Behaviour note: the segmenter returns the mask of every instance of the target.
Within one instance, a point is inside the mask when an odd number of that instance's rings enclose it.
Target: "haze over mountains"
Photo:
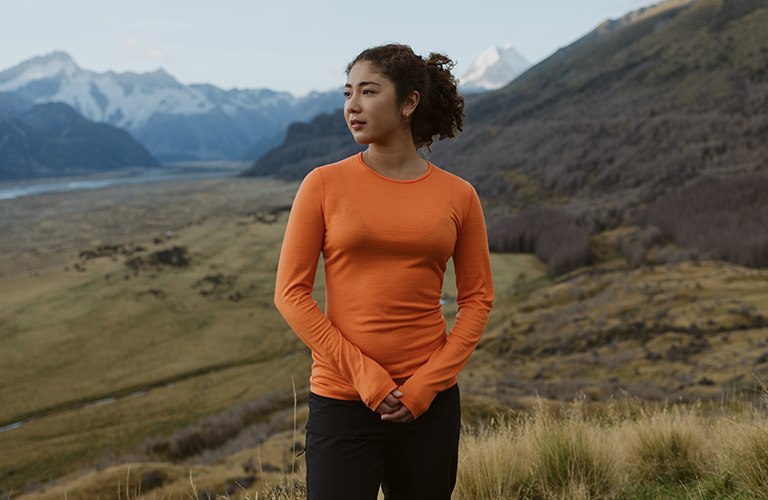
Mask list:
[[[337,109],[342,103],[341,91],[314,92],[302,97],[267,89],[238,89],[224,90],[208,84],[183,85],[162,69],[149,73],[97,73],[80,68],[69,54],[54,52],[43,56],[34,57],[0,73],[0,178],[18,178],[108,169],[137,165],[149,166],[161,161],[256,159],[283,140],[287,127],[293,123],[299,126],[326,112]],[[86,120],[124,129],[149,152],[138,156],[125,156],[125,146],[115,144],[115,157],[109,157],[109,147],[90,143],[87,134],[74,141],[66,130],[55,131],[59,155],[54,163],[42,145],[49,139],[41,139],[40,134],[50,134],[53,130],[22,132],[26,126],[22,115],[36,105],[46,103],[63,103]],[[464,91],[481,91],[504,84],[516,76],[528,64],[508,45],[500,49],[492,47],[480,55],[464,79]],[[85,161],[90,153],[80,152],[77,148],[99,149],[102,153]]]
[[[55,52],[32,58],[0,73],[0,95],[25,103],[64,102],[88,119],[124,128],[136,137],[159,160],[238,159],[260,153],[257,147],[268,148],[269,140],[278,143],[286,126],[295,121],[305,121],[324,111],[339,107],[342,93],[334,91],[322,93],[314,92],[298,99],[289,93],[263,89],[238,89],[224,90],[208,84],[183,85],[163,70],[143,74],[106,72],[97,73],[80,68],[67,53]]]

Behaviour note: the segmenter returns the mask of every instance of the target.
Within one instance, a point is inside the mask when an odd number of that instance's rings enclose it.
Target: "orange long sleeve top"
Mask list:
[[[452,386],[476,346],[485,327],[494,297],[485,223],[479,198],[470,183],[430,163],[425,174],[413,180],[397,180],[382,176],[364,164],[361,153],[336,163],[316,168],[305,177],[296,194],[283,240],[276,278],[275,304],[291,328],[313,352],[310,389],[318,395],[345,400],[361,400],[374,411],[389,393],[398,387],[403,393],[401,401],[416,418],[428,408],[437,393]],[[440,301],[447,260],[453,257],[456,276],[458,313],[452,330],[447,332]],[[325,274],[326,300],[324,313],[311,295],[319,256],[322,251]]]

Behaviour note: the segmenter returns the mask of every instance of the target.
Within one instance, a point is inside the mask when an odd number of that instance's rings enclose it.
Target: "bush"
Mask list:
[[[657,226],[681,246],[697,249],[716,258],[745,266],[762,268],[768,266],[768,182],[768,175],[745,175],[740,177],[722,178],[703,178],[689,186],[654,203],[639,213],[636,218],[638,222]]]
[[[223,447],[226,442],[241,435],[248,428],[257,427],[257,439],[263,440],[282,426],[282,418],[278,410],[290,407],[291,395],[272,393],[264,396],[258,400],[239,404],[219,414],[207,417],[194,425],[178,430],[169,436],[150,438],[144,442],[144,452],[151,456],[171,461],[178,461],[199,455],[206,451]]]
[[[555,276],[589,264],[591,260],[590,239],[590,231],[577,224],[575,218],[559,210],[551,208],[534,208],[517,215],[500,218],[489,225],[489,245],[492,251],[507,252],[534,253],[547,264],[549,275]]]

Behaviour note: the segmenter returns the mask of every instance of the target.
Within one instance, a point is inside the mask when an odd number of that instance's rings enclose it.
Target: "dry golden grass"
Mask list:
[[[453,498],[462,500],[539,499],[545,500],[586,499],[649,499],[654,498],[745,499],[765,498],[768,494],[767,472],[768,464],[768,399],[758,407],[744,402],[737,412],[731,407],[717,411],[702,405],[656,405],[629,398],[596,405],[581,400],[557,405],[540,400],[525,411],[501,415],[480,425],[465,427],[461,440],[459,474]],[[186,466],[163,463],[132,463],[89,472],[45,490],[27,494],[20,498],[44,500],[82,498],[186,499],[190,498],[295,500],[305,498],[301,457],[293,473],[284,458],[294,436],[291,430],[277,434],[255,449],[244,450],[208,466]],[[278,463],[283,456],[282,472],[271,466],[266,473],[260,465]],[[161,476],[160,485],[150,482]],[[302,409],[300,419],[306,418]]]
[[[1,242],[6,251],[0,261],[0,361],[5,370],[0,388],[0,427],[19,422],[23,425],[0,433],[0,448],[12,452],[0,454],[0,490],[21,491],[98,462],[110,464],[127,454],[146,460],[143,444],[147,438],[170,435],[246,401],[257,401],[276,392],[290,394],[292,377],[301,392],[306,390],[310,361],[307,349],[290,331],[272,304],[274,273],[286,219],[285,209],[275,217],[259,215],[289,204],[296,185],[249,179],[219,179],[179,185],[131,186],[92,192],[34,197],[0,205],[0,225],[19,238]],[[184,247],[190,255],[190,266],[130,269],[123,254],[86,259],[77,257],[80,251],[127,243],[147,249],[134,255],[144,256],[156,250]],[[531,256],[493,256],[498,285],[504,291],[522,278],[533,282],[543,276],[543,267]],[[456,297],[452,269],[446,278],[446,297]],[[319,269],[315,298],[323,304],[323,273]],[[445,304],[449,321],[455,313],[455,304]]]
[[[461,444],[462,455],[455,499],[473,499],[658,498],[767,498],[768,492],[765,470],[768,465],[765,443],[768,438],[768,407],[745,409],[737,414],[729,410],[718,417],[698,406],[655,406],[635,401],[605,404],[597,414],[581,401],[555,410],[539,404],[533,410],[515,418],[504,418],[485,427],[470,430],[463,437]]]
[[[584,269],[558,279],[553,284],[536,287],[527,297],[501,296],[494,307],[498,313],[481,341],[480,350],[493,353],[495,374],[485,372],[475,387],[480,393],[514,404],[535,392],[542,397],[567,400],[585,392],[590,399],[601,400],[626,392],[650,400],[687,400],[718,398],[756,388],[754,375],[768,379],[768,272],[716,262],[670,264],[631,270],[611,262],[607,266]]]
[[[286,213],[270,224],[255,213],[289,203],[294,186],[246,180],[217,181],[164,189],[153,187],[156,199],[131,189],[109,191],[105,202],[94,194],[49,197],[47,213],[61,212],[58,225],[35,213],[13,225],[11,219],[47,204],[33,198],[12,209],[0,202],[0,225],[25,238],[3,243],[8,251],[0,261],[0,364],[5,368],[0,395],[0,426],[32,416],[34,420],[0,434],[0,466],[0,490],[13,491],[14,498],[53,479],[62,479],[28,494],[42,498],[113,498],[121,480],[121,498],[191,498],[190,469],[197,489],[239,498],[286,498],[302,489],[285,473],[302,464],[291,459],[294,441],[287,407],[270,409],[263,418],[277,418],[273,435],[257,447],[188,458],[163,464],[143,446],[147,438],[168,438],[244,402],[259,401],[278,393],[290,396],[294,378],[299,394],[305,394],[310,355],[272,307],[274,275]],[[543,264],[530,255],[491,255],[497,299],[484,339],[461,376],[465,421],[473,427],[462,440],[464,463],[457,492],[467,498],[592,498],[630,491],[636,498],[649,498],[665,489],[648,478],[666,477],[696,491],[765,492],[765,420],[742,410],[741,396],[768,367],[761,357],[767,351],[768,283],[766,272],[717,263],[686,263],[627,270],[605,239],[605,263],[549,282]],[[544,400],[568,400],[578,393],[602,402],[625,391],[661,400],[724,398],[720,407],[704,412],[614,405],[595,421],[585,405],[573,407],[566,418],[532,399],[537,392]],[[147,247],[146,253],[181,245],[192,255],[190,267],[130,270],[122,257],[79,260],[76,253],[100,244],[129,242]],[[450,324],[456,314],[454,278],[450,267],[445,280],[445,314]],[[489,428],[484,422],[508,408],[527,409],[539,409]],[[141,479],[154,473],[165,476],[159,486],[141,487]],[[323,304],[322,271],[317,272],[316,299]],[[258,478],[244,490],[232,490],[250,476]],[[262,472],[245,471],[253,463],[262,463]],[[126,480],[129,461],[134,481]],[[161,227],[174,230],[167,239]]]
[[[305,383],[309,365],[307,353],[271,305],[275,265],[286,214],[275,224],[262,222],[256,212],[288,204],[296,185],[235,179],[220,179],[180,185],[157,185],[24,199],[0,204],[0,225],[20,238],[3,240],[4,252],[0,270],[0,362],[4,369],[0,397],[0,427],[22,420],[23,425],[0,434],[0,490],[18,490],[111,457],[133,452],[147,437],[169,433],[244,401],[255,400],[279,390],[290,394],[292,375]],[[184,268],[143,269],[136,273],[125,265],[123,255],[79,260],[78,252],[105,244],[125,244],[129,242],[146,247],[145,253],[180,245],[191,253],[191,266]],[[201,295],[206,276],[235,276],[233,289]],[[85,226],[98,239],[85,246],[90,239],[78,233]],[[35,264],[34,253],[47,264]],[[46,218],[32,210],[39,205]],[[34,272],[25,272],[34,263]]]

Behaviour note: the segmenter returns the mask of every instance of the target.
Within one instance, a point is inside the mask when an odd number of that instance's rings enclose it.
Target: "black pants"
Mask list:
[[[320,396],[310,393],[306,441],[307,491],[309,500],[376,500],[380,484],[387,500],[445,500],[450,498],[456,481],[460,424],[459,388],[455,385],[449,389],[438,394],[428,410],[417,419],[407,424],[382,421],[379,414],[372,411],[359,401],[345,401]]]

